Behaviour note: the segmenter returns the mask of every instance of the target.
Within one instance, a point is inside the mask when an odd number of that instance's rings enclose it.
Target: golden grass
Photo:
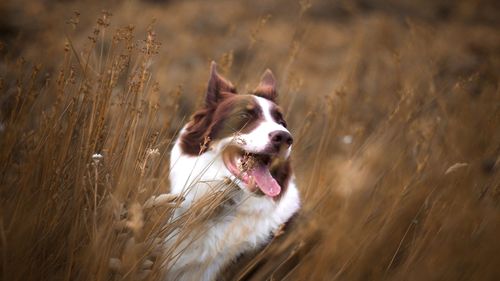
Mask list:
[[[164,5],[135,2],[113,6],[113,15],[104,11],[93,24],[91,20],[99,6],[94,2],[85,13],[73,15],[68,22],[53,15],[68,16],[68,8],[84,9],[80,3],[52,3],[53,12],[31,3],[23,13],[48,12],[39,20],[55,29],[27,40],[30,34],[4,38],[0,68],[0,236],[1,280],[157,280],[182,249],[186,233],[203,232],[202,222],[217,211],[226,194],[215,193],[176,221],[170,217],[182,198],[158,196],[168,190],[169,150],[178,130],[201,101],[210,59],[218,59],[222,71],[244,92],[253,87],[263,69],[270,66],[279,77],[281,101],[295,139],[293,161],[304,205],[298,218],[266,247],[242,257],[220,277],[231,280],[496,280],[500,276],[498,235],[500,231],[499,110],[500,36],[489,12],[466,1],[452,8],[447,20],[432,17],[438,6],[423,3],[420,9],[402,19],[376,0],[374,12],[367,12],[355,4],[310,3],[304,0],[283,12],[284,3],[271,4],[223,1],[212,4],[180,1]],[[165,248],[159,243],[174,231],[181,231],[180,240]],[[2,4],[0,11],[14,12],[16,5]]]

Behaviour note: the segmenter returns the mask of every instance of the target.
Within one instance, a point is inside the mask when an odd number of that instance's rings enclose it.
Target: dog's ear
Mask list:
[[[205,103],[206,107],[211,107],[216,105],[222,98],[222,93],[230,93],[235,94],[236,90],[232,83],[218,74],[216,68],[217,68],[216,63],[212,60],[210,70],[210,77],[208,83],[206,95],[205,99]]]
[[[254,92],[255,95],[263,97],[272,101],[275,101],[278,95],[277,93],[276,86],[276,80],[271,70],[267,69],[266,70],[262,76],[261,75],[261,80]]]

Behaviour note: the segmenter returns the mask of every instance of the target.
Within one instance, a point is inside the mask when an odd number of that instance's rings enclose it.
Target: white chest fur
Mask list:
[[[234,202],[223,214],[215,219],[207,221],[202,234],[195,237],[188,237],[178,248],[181,253],[175,263],[171,264],[167,278],[169,280],[214,280],[221,268],[244,252],[262,245],[266,243],[274,232],[298,210],[300,203],[299,195],[292,175],[284,194],[277,201],[265,196],[259,197],[243,191],[238,192],[238,196],[232,198]],[[170,170],[171,194],[183,194],[185,199],[175,216],[181,215],[194,203],[215,188],[210,184],[227,178],[233,178],[232,174],[227,170],[220,156],[210,151],[196,157],[183,154],[177,140],[171,154],[171,165]],[[169,238],[169,243],[175,243],[177,234]]]

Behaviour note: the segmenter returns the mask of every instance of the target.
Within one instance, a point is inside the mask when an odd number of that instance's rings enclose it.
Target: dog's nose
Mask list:
[[[278,148],[282,145],[285,144],[288,146],[291,146],[293,142],[293,139],[289,132],[283,131],[274,131],[269,134],[270,140],[273,145]]]

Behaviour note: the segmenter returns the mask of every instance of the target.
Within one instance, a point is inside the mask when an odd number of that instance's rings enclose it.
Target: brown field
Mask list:
[[[109,1],[37,1],[22,0],[0,2],[0,280],[156,280],[175,258],[171,249],[160,249],[158,242],[176,228],[192,231],[217,208],[218,194],[202,203],[191,215],[166,224],[178,200],[155,205],[145,204],[150,197],[168,191],[168,154],[176,133],[202,101],[211,59],[218,62],[220,72],[236,84],[241,93],[253,89],[265,68],[271,68],[279,80],[280,100],[295,140],[293,162],[304,205],[298,217],[282,236],[275,237],[267,247],[240,258],[220,276],[225,280],[500,280],[500,4],[496,0],[427,1],[397,1],[367,0],[345,1]]]

